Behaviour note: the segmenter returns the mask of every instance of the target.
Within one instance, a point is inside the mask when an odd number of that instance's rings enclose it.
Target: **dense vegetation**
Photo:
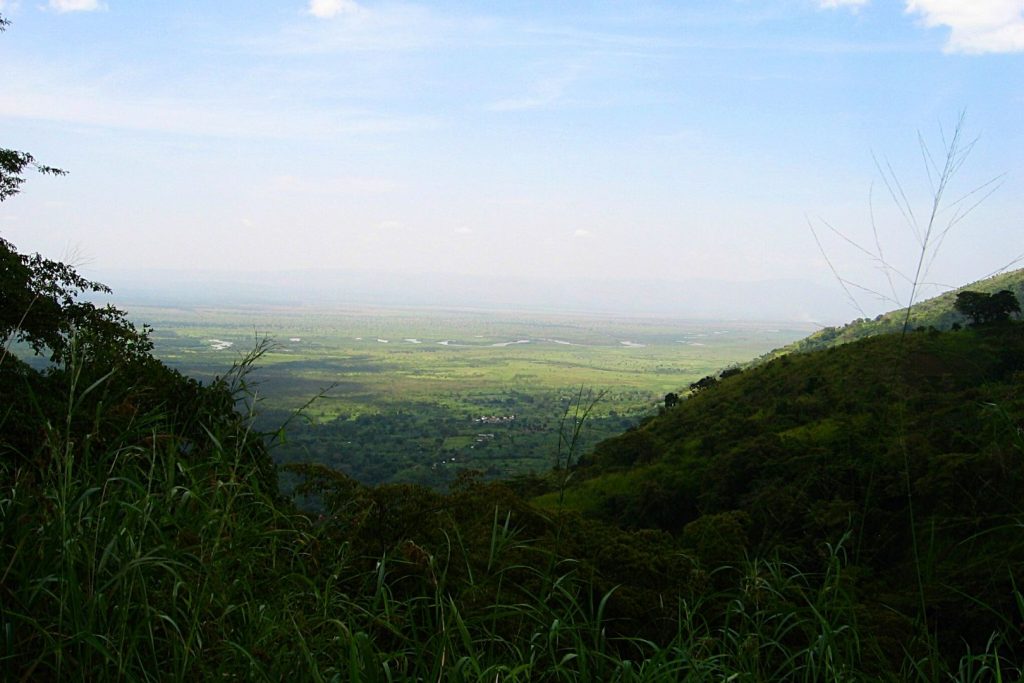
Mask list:
[[[861,594],[865,629],[877,617],[908,636],[914,619],[926,621],[938,639],[980,645],[991,634],[993,613],[1013,620],[1014,597],[1024,551],[1019,523],[1022,503],[1021,381],[1024,377],[1024,331],[1018,323],[946,333],[931,332],[873,338],[820,353],[788,356],[719,383],[645,426],[601,445],[586,459],[564,496],[570,505],[600,519],[627,527],[664,529],[705,545],[714,556],[729,559],[772,554],[803,567],[818,551],[807,539],[838,540],[848,533],[849,587]]]

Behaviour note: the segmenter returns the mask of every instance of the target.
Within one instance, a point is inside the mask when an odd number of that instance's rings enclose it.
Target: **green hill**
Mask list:
[[[860,318],[840,327],[826,327],[803,339],[766,354],[761,360],[767,360],[794,352],[805,352],[827,348],[876,335],[897,333],[902,330],[905,322],[910,330],[920,327],[933,327],[939,330],[949,330],[956,324],[964,325],[966,319],[954,309],[954,302],[959,292],[968,290],[991,294],[1005,289],[1013,292],[1020,301],[1024,301],[1024,268],[999,274],[955,289],[913,305],[908,320],[906,307],[880,315],[873,319]]]
[[[843,543],[866,624],[896,640],[905,637],[914,621],[923,619],[944,639],[985,639],[996,621],[1016,613],[1015,590],[1024,580],[1024,493],[1024,442],[1020,426],[1024,421],[1024,324],[1010,323],[991,327],[877,336],[816,352],[785,356],[717,383],[631,431],[603,443],[583,459],[562,496],[566,505],[594,519],[628,528],[669,530],[705,565],[736,562],[745,557],[775,555],[798,566],[813,566],[822,542]],[[537,502],[555,508],[559,494],[549,493]]]

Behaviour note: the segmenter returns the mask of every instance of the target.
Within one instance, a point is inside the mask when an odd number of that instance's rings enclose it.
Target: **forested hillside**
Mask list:
[[[993,606],[1002,615],[1011,614],[1023,547],[1019,530],[1021,477],[1024,358],[1024,330],[1018,323],[941,333],[935,331],[875,337],[821,352],[786,356],[708,388],[639,428],[604,443],[584,459],[563,497],[568,505],[594,518],[627,527],[666,529],[716,560],[775,554],[802,567],[820,550],[812,540],[836,542],[846,536],[846,550],[863,596],[882,596],[876,614],[915,613],[914,604],[925,604],[931,626],[948,637],[987,637]],[[984,591],[982,608],[963,598],[963,592]],[[555,493],[541,500],[554,505]]]

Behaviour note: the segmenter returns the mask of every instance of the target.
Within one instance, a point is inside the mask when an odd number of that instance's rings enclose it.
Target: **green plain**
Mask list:
[[[206,380],[223,373],[265,338],[272,342],[252,377],[257,383],[262,427],[271,432],[316,396],[320,396],[289,427],[287,442],[274,452],[281,462],[312,461],[333,465],[368,483],[411,481],[439,486],[450,480],[456,468],[482,469],[492,476],[507,476],[549,468],[559,456],[559,431],[569,432],[574,422],[560,419],[594,403],[575,445],[575,454],[655,413],[667,392],[681,392],[700,377],[748,360],[806,335],[815,326],[805,323],[731,322],[463,310],[392,309],[359,307],[317,308],[204,308],[130,307],[131,315],[152,325],[156,356],[187,374]]]

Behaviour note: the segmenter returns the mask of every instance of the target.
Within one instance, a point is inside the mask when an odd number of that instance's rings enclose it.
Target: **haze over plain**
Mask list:
[[[808,221],[822,229],[826,250],[842,275],[871,289],[883,289],[877,265],[822,227],[824,220],[858,242],[871,243],[872,207],[888,260],[910,272],[919,247],[887,195],[874,162],[892,167],[924,219],[931,195],[917,131],[938,158],[962,110],[967,112],[965,136],[978,141],[947,196],[951,202],[996,177],[1001,187],[948,235],[926,278],[928,294],[986,276],[1021,256],[1024,188],[1024,2],[1017,0],[941,1],[795,0],[671,3],[411,3],[341,0],[272,3],[51,0],[45,4],[3,0],[0,10],[13,23],[0,42],[0,114],[5,144],[72,172],[63,179],[34,179],[0,214],[0,232],[22,250],[71,260],[126,294],[192,288],[212,297],[234,290],[269,297],[291,283],[290,301],[360,296],[368,303],[614,308],[699,316],[729,301],[728,316],[765,314],[765,298],[788,302],[771,315],[842,320],[861,314],[845,301],[808,229]],[[873,314],[894,306],[858,291],[863,312]]]

